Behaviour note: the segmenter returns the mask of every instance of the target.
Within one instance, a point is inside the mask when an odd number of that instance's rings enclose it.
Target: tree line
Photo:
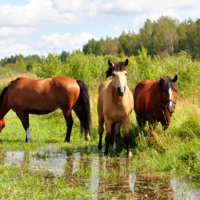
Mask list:
[[[200,17],[195,21],[190,19],[182,22],[169,16],[161,16],[158,20],[153,22],[149,19],[146,20],[143,27],[139,29],[139,33],[137,34],[133,31],[129,31],[127,32],[123,31],[118,38],[105,37],[106,39],[101,38],[100,40],[90,39],[83,47],[82,51],[85,55],[92,54],[97,55],[112,55],[122,57],[128,56],[129,57],[133,55],[137,56],[143,47],[147,50],[147,54],[153,58],[155,55],[159,55],[163,58],[175,55],[182,51],[184,51],[188,53],[192,59],[200,60]],[[33,55],[29,55],[25,57],[22,54],[9,57],[6,57],[0,60],[0,67],[9,64],[15,64],[23,60],[25,66],[27,70],[31,70],[35,62],[36,63],[41,63],[43,56]],[[63,64],[67,61],[67,57],[72,54],[63,50],[61,54],[57,55]],[[74,52],[81,52],[79,49]]]
[[[200,18],[195,21],[190,19],[186,21],[186,20],[180,23],[180,21],[169,16],[161,16],[158,20],[153,22],[149,19],[146,20],[143,27],[139,29],[139,33],[137,34],[133,31],[128,31],[127,34],[124,30],[118,38],[113,39],[109,37],[105,39],[102,38],[99,40],[92,39],[88,41],[88,43],[83,46],[83,51],[85,54],[104,55],[116,55],[121,57],[128,56],[138,56],[138,50],[141,50],[143,46],[147,50],[147,54],[152,57],[155,55],[160,55],[161,57],[165,57],[170,55],[174,55],[182,51],[186,51],[193,59],[200,59]]]

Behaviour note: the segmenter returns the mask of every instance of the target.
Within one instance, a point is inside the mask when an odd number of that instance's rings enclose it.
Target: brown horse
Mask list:
[[[136,118],[140,127],[144,128],[146,121],[148,121],[150,129],[155,129],[159,121],[162,125],[164,130],[168,128],[170,121],[172,115],[175,109],[176,102],[177,98],[177,86],[175,82],[177,81],[178,77],[176,74],[173,80],[170,77],[166,76],[161,76],[160,80],[158,81],[148,80],[144,80],[142,81],[136,86],[134,94],[134,109],[136,114]]]
[[[99,136],[99,142],[98,147],[100,151],[102,148],[102,136],[104,128],[103,129],[103,125],[105,120],[106,134],[105,140],[106,144],[105,155],[109,154],[108,153],[109,143],[114,144],[113,148],[117,147],[115,142],[116,136],[119,136],[120,132],[120,126],[123,125],[124,135],[124,141],[127,146],[127,156],[131,156],[130,148],[129,133],[130,115],[133,109],[133,96],[127,84],[127,71],[128,59],[124,62],[112,63],[109,59],[108,63],[110,68],[106,72],[106,78],[112,75],[112,80],[108,80],[103,83],[99,88],[99,95],[97,108],[98,112],[98,118],[99,124],[98,128]]]
[[[26,132],[26,141],[31,143],[32,139],[29,130],[29,114],[46,114],[54,111],[59,108],[61,109],[65,118],[67,127],[67,132],[65,140],[69,142],[70,138],[73,121],[71,110],[73,109],[81,122],[81,126],[85,132],[85,136],[86,140],[90,140],[90,107],[88,89],[87,85],[81,80],[78,80],[62,76],[58,77],[50,78],[46,79],[36,80],[25,78],[19,78],[11,82],[9,86],[5,87],[1,94],[0,99],[0,132],[5,125],[5,121],[4,117],[11,108],[17,115],[21,121]]]

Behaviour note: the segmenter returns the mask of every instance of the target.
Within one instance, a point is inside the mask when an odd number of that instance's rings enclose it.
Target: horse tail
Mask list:
[[[87,133],[90,133],[91,115],[90,112],[90,106],[89,95],[88,86],[81,80],[76,80],[80,88],[80,92],[78,100],[78,102],[80,106],[79,118],[81,122],[81,129],[85,129],[83,130]]]

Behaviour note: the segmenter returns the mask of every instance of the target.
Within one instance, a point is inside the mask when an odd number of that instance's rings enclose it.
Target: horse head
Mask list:
[[[106,78],[110,76],[112,76],[112,82],[114,86],[116,89],[116,91],[119,96],[123,96],[125,94],[127,85],[127,70],[128,60],[127,58],[125,62],[112,63],[109,59],[108,62],[109,68],[106,72]]]
[[[164,104],[169,112],[169,113],[173,113],[175,109],[177,97],[177,92],[178,88],[177,87],[176,82],[178,78],[178,77],[176,74],[173,80],[170,77],[166,76],[161,76],[159,84],[159,90],[162,94],[162,99],[163,97]]]
[[[3,128],[4,128],[6,123],[5,122],[4,116],[0,121],[0,132],[1,132]]]

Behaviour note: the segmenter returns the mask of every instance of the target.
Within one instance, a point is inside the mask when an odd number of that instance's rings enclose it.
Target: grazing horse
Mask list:
[[[112,80],[108,80],[101,84],[99,88],[99,95],[97,108],[98,112],[98,120],[99,124],[98,128],[99,136],[99,142],[98,147],[100,151],[102,148],[102,136],[104,128],[103,127],[104,121],[105,123],[106,131],[106,135],[105,140],[106,144],[105,155],[109,154],[108,153],[109,143],[114,144],[113,148],[117,147],[115,142],[116,136],[119,136],[120,132],[120,126],[123,125],[124,137],[124,141],[127,147],[127,156],[131,156],[129,136],[130,115],[133,109],[133,96],[127,84],[127,70],[128,60],[127,58],[125,62],[112,63],[109,59],[108,61],[109,67],[106,73],[106,78],[112,75]]]
[[[144,128],[146,121],[148,121],[150,129],[154,130],[159,121],[162,125],[164,130],[168,128],[170,121],[172,115],[175,109],[176,102],[177,98],[177,90],[178,90],[177,86],[175,82],[177,81],[178,77],[176,74],[173,80],[170,77],[166,76],[161,76],[160,80],[158,81],[148,80],[144,80],[142,81],[136,86],[134,94],[134,109],[136,114],[136,118],[140,127]]]
[[[61,109],[65,118],[67,127],[67,132],[65,140],[69,142],[70,138],[73,121],[71,110],[73,109],[79,119],[81,123],[81,127],[85,132],[85,136],[86,140],[90,140],[90,107],[88,89],[87,85],[81,80],[78,80],[62,76],[58,77],[50,78],[46,79],[36,80],[25,78],[19,78],[11,82],[11,84],[4,88],[1,94],[0,99],[0,133],[5,125],[5,121],[4,117],[11,108],[17,115],[21,121],[24,128],[26,132],[26,142],[31,142],[32,140],[31,135],[29,131],[29,114],[46,114],[54,111],[59,108]]]

